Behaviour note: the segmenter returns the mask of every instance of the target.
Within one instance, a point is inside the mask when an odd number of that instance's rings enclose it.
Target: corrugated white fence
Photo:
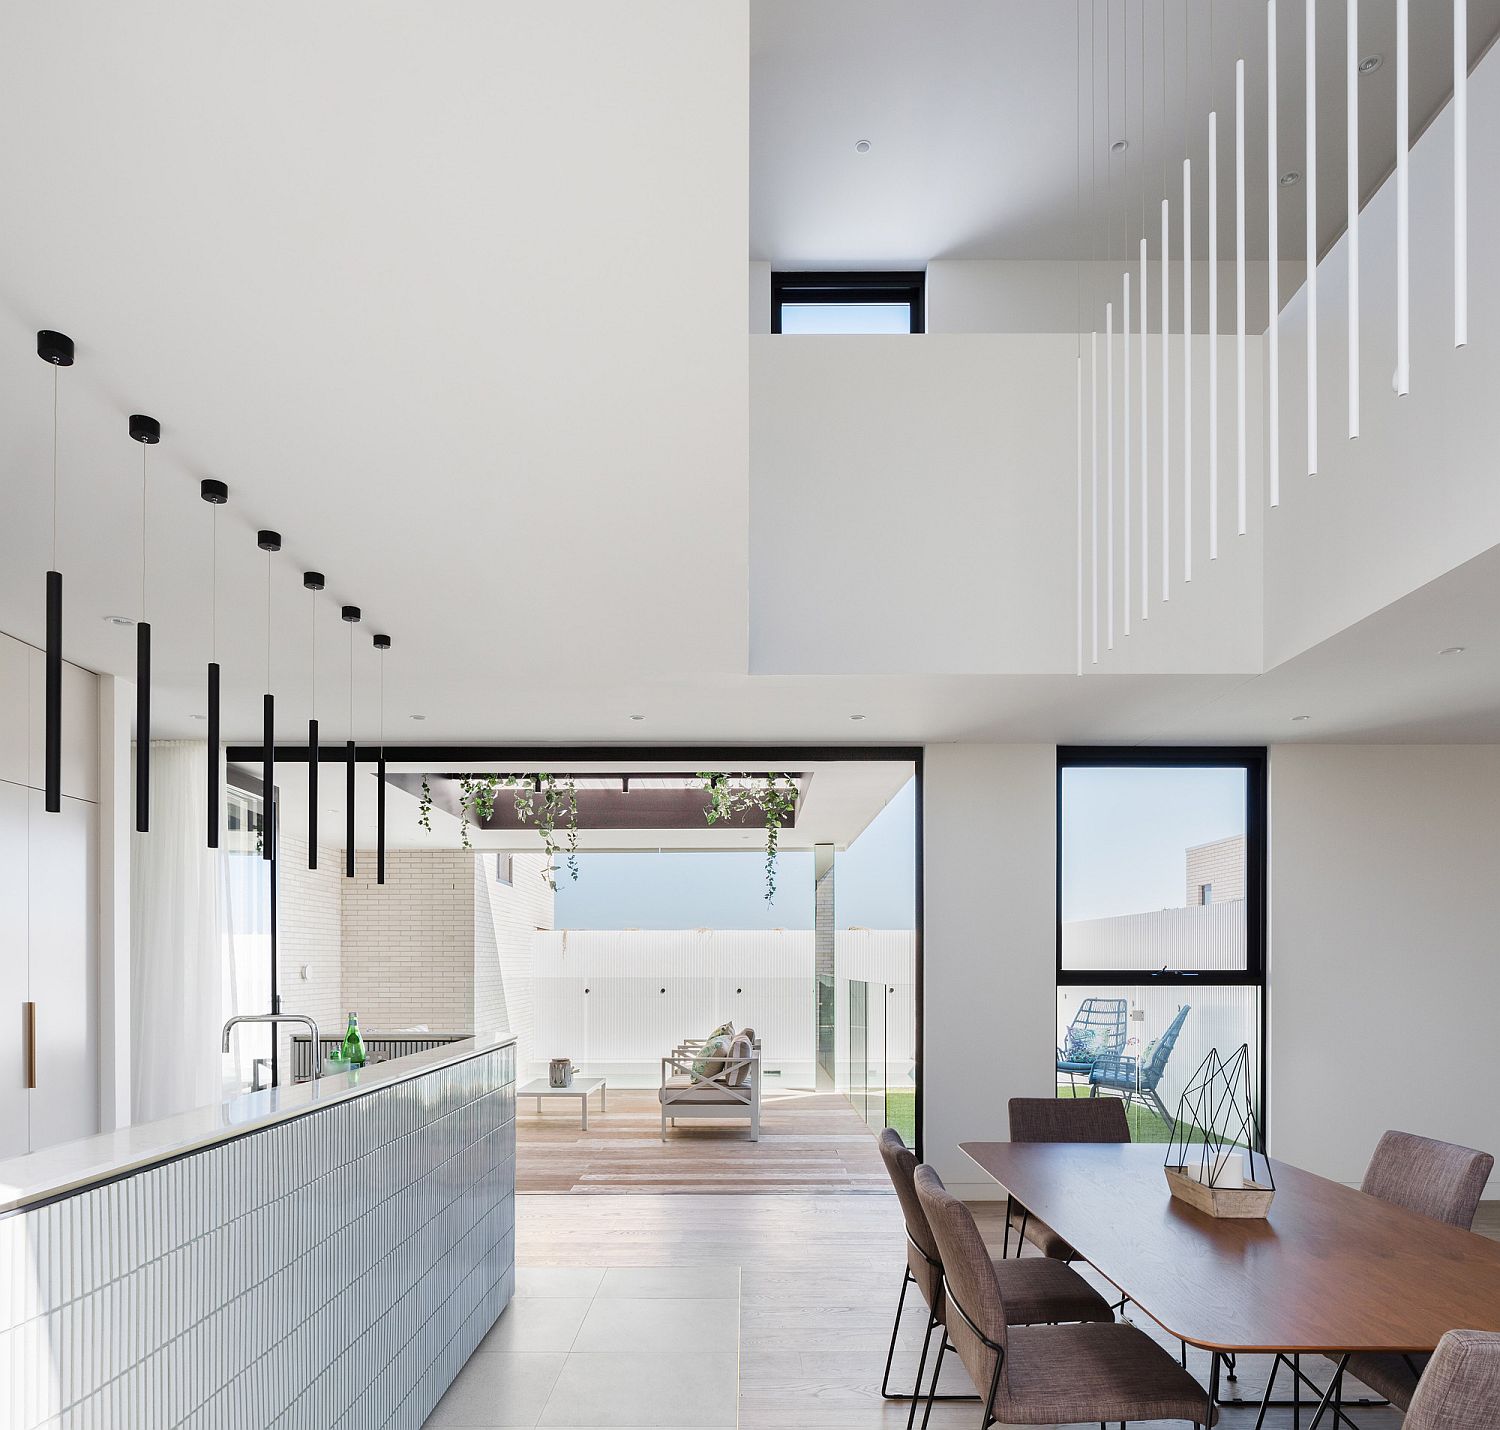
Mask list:
[[[1246,960],[1246,913],[1244,900],[1231,900],[1213,904],[1172,908],[1100,919],[1066,921],[1063,927],[1063,965],[1065,969],[1178,970],[1217,970],[1244,969]]]
[[[789,1086],[811,1085],[815,1051],[814,935],[810,930],[561,930],[536,932],[533,959],[536,1029],[533,1055],[539,1060],[567,1055],[591,1074],[654,1083],[661,1056],[685,1037],[702,1037],[722,1021],[755,1028],[762,1041],[765,1066]],[[908,1047],[914,1039],[914,934],[904,930],[846,930],[836,936],[839,1026],[845,1026],[849,978],[880,980],[901,991],[891,997],[890,1025],[907,1030],[896,1046]],[[545,1063],[539,1061],[526,1071],[533,1076]]]

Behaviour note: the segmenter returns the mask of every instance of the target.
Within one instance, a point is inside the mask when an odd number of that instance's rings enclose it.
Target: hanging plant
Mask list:
[[[493,817],[500,792],[511,789],[518,823],[533,823],[542,839],[546,860],[541,876],[555,893],[558,857],[566,847],[565,862],[569,875],[575,882],[580,874],[577,861],[579,806],[575,782],[542,772],[534,776],[502,776],[491,774],[458,777],[461,847],[472,850],[471,822],[485,823]],[[423,777],[418,824],[431,835],[432,796],[427,777]],[[560,824],[567,844],[560,843],[557,835]]]
[[[766,832],[765,875],[767,904],[773,903],[776,889],[776,863],[779,851],[779,834],[783,825],[795,812],[798,795],[797,782],[784,774],[773,773],[763,778],[719,772],[699,772],[697,777],[710,798],[705,815],[708,824],[731,820],[746,811],[757,811],[763,819]]]

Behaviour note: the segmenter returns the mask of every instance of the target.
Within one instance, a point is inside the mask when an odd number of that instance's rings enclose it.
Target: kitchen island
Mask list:
[[[511,1035],[489,1034],[314,1082],[267,1090],[0,1163],[0,1367],[0,1424],[19,1430],[70,1430],[74,1426],[418,1427],[513,1295],[515,1048]]]

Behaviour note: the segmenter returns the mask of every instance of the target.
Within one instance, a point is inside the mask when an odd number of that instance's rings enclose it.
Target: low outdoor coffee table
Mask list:
[[[581,1111],[581,1130],[587,1130],[587,1101],[590,1094],[597,1090],[601,1099],[601,1112],[607,1111],[605,1078],[577,1078],[567,1087],[554,1087],[544,1078],[532,1080],[517,1090],[517,1097],[532,1097],[536,1098],[537,1114],[541,1113],[542,1099],[552,1097],[575,1097],[579,1099]]]

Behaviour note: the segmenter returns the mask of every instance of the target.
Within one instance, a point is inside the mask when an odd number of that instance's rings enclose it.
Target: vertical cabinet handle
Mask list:
[[[23,1003],[23,1011],[25,1046],[25,1088],[34,1090],[37,1086],[36,1077],[36,1004],[32,1001]]]

